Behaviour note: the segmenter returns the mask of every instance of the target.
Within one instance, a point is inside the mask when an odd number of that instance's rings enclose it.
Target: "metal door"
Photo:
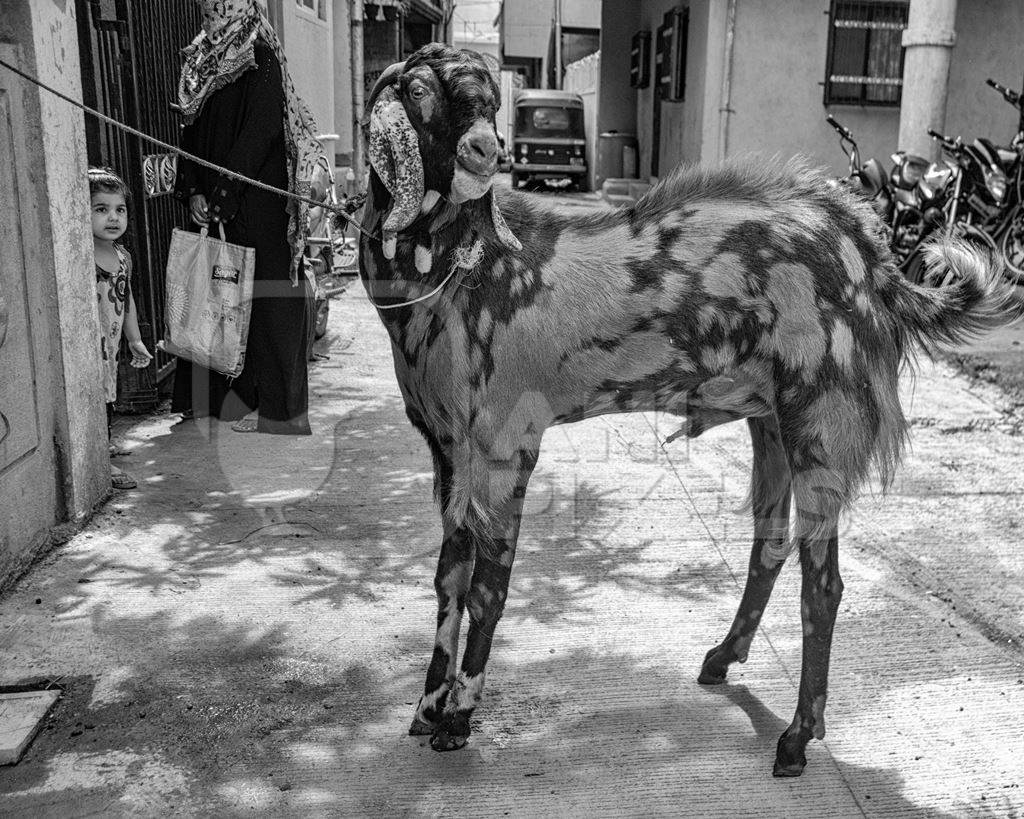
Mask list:
[[[170,144],[178,143],[179,121],[170,106],[176,97],[178,75],[181,65],[180,50],[192,40],[201,27],[199,5],[188,0],[76,0],[84,102],[110,116]],[[164,272],[171,233],[174,227],[185,223],[185,210],[169,195],[174,176],[174,157],[139,139],[86,115],[87,152],[90,164],[111,166],[125,179],[131,192],[130,229],[125,241],[133,255],[136,274],[132,283],[143,339],[155,357],[149,368],[139,371],[127,365],[128,356],[123,355],[119,381],[119,404],[125,409],[146,409],[157,402],[157,386],[173,372],[174,358],[155,349],[155,341],[161,337],[164,312]]]

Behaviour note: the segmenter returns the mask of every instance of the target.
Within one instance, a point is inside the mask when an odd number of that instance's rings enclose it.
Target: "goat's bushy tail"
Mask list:
[[[1021,304],[1014,299],[1012,287],[1003,278],[1001,256],[959,239],[944,237],[930,242],[924,250],[927,282],[948,282],[937,286],[911,284],[901,276],[890,278],[888,287],[879,293],[898,319],[895,331],[901,334],[905,346],[915,346],[930,355],[940,350],[957,345],[990,329],[1008,323],[1024,314]]]

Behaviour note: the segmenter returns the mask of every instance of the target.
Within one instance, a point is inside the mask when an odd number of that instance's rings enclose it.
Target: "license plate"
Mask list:
[[[584,164],[584,159],[579,157],[569,157],[569,164],[575,166],[580,166]]]

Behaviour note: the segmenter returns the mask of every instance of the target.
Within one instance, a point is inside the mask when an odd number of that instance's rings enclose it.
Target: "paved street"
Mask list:
[[[947,364],[924,364],[903,391],[913,426],[912,450],[890,495],[864,495],[844,524],[840,559],[846,587],[836,631],[825,741],[810,744],[808,771],[798,780],[771,777],[775,743],[795,708],[800,649],[799,572],[787,564],[748,661],[719,688],[695,684],[701,658],[729,627],[745,570],[752,527],[739,509],[746,494],[750,459],[745,425],[721,427],[695,442],[660,443],[677,428],[672,419],[651,414],[605,417],[549,432],[531,489],[515,573],[470,744],[459,753],[435,754],[424,738],[405,735],[431,651],[435,608],[432,579],[440,537],[427,448],[405,419],[385,333],[358,283],[333,302],[324,360],[312,367],[314,436],[302,439],[233,433],[221,422],[174,424],[176,417],[156,416],[121,425],[129,456],[119,460],[141,485],[112,499],[84,531],[38,565],[0,605],[1,684],[49,678],[64,686],[64,696],[21,764],[0,771],[0,815],[13,817],[154,815],[379,816],[1024,816],[1024,468],[1022,421],[995,386],[967,381]]]

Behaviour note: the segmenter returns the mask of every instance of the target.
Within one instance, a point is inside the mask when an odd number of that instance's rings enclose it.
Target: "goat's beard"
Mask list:
[[[449,199],[456,204],[460,204],[464,202],[481,198],[492,188],[493,176],[475,174],[463,168],[460,164],[456,161],[450,189]]]

